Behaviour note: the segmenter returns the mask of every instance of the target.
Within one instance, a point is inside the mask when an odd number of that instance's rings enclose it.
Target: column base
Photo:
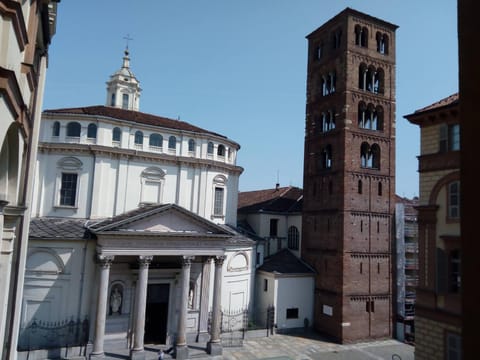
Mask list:
[[[105,358],[105,354],[103,352],[101,353],[90,353],[89,359],[103,359]]]
[[[207,351],[210,355],[214,356],[218,355],[222,355],[223,351],[223,348],[221,342],[208,342],[207,345]]]
[[[188,353],[188,346],[186,345],[179,345],[181,346],[176,346],[175,353],[175,359],[180,360],[184,360],[189,358]]]
[[[146,359],[146,355],[144,350],[143,349],[141,350],[131,350],[130,353],[130,359],[133,360],[144,360]]]

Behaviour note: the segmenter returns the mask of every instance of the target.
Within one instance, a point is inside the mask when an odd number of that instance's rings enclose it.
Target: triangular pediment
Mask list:
[[[115,232],[134,234],[144,233],[165,234],[172,235],[176,234],[181,235],[233,235],[225,229],[175,204],[168,204],[166,205],[152,205],[144,206],[117,216],[89,226],[90,230],[97,235]]]

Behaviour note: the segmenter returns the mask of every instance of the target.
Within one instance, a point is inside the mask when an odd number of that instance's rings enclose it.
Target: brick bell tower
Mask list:
[[[392,245],[394,220],[395,170],[395,33],[397,26],[366,14],[347,8],[307,36],[308,56],[306,123],[304,163],[304,186],[302,258],[317,270],[315,294],[315,329],[341,342],[348,342],[392,336]]]

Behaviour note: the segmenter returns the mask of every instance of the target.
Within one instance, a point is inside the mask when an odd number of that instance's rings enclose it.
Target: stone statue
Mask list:
[[[112,291],[110,298],[110,303],[111,313],[114,314],[120,314],[122,301],[122,295],[120,291],[118,286],[115,286]]]

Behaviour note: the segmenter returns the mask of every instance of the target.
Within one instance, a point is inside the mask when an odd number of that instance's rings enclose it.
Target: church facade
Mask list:
[[[43,112],[32,211],[29,252],[27,257],[21,331],[19,342],[21,348],[35,347],[40,342],[50,341],[32,335],[32,324],[37,331],[52,322],[75,325],[76,338],[88,339],[88,348],[74,350],[87,352],[94,357],[103,357],[108,343],[120,344],[130,349],[131,358],[144,358],[144,343],[164,344],[175,348],[177,358],[188,358],[188,343],[195,341],[208,342],[207,350],[212,354],[221,354],[220,325],[222,310],[248,309],[251,305],[254,271],[253,242],[235,232],[239,175],[244,170],[235,163],[240,145],[224,136],[181,121],[139,112],[140,86],[130,68],[128,51],[126,51],[121,69],[113,74],[107,84],[107,105],[49,110]],[[58,340],[51,338],[52,348]]]

